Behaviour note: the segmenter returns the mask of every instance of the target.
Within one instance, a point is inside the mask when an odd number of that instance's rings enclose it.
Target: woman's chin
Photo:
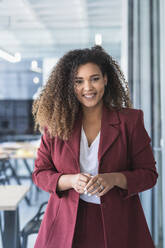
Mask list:
[[[86,103],[82,103],[82,105],[84,108],[91,109],[102,106],[102,101],[98,102],[94,102]]]

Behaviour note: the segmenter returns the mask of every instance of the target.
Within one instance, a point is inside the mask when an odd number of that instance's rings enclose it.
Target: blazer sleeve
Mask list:
[[[57,185],[59,177],[64,173],[62,172],[58,172],[52,160],[51,155],[51,140],[48,134],[47,135],[47,131],[45,131],[41,138],[41,143],[37,153],[37,157],[35,161],[35,166],[34,170],[32,174],[32,179],[33,181],[38,187],[47,192],[55,194],[60,198],[62,196],[62,192],[58,192],[57,189]]]
[[[125,190],[121,189],[120,192],[124,198],[124,199],[128,199],[128,198],[148,189],[152,188],[156,183],[158,175],[155,165],[156,164],[150,144],[151,140],[144,126],[143,114],[143,110],[138,110],[138,117],[136,123],[134,127],[131,135],[131,139],[129,145],[130,157],[130,161],[131,169],[126,171],[122,171],[121,174],[122,173],[126,176],[127,182],[127,190]]]

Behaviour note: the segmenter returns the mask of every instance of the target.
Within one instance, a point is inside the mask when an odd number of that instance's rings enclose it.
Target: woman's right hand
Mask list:
[[[80,173],[72,175],[72,188],[74,188],[74,190],[80,194],[83,194],[84,193],[84,189],[87,184],[91,178],[91,175],[86,173]]]

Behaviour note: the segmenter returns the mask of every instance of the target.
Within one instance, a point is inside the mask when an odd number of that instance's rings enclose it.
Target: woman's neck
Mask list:
[[[101,121],[102,114],[102,110],[103,104],[99,104],[99,105],[93,108],[83,108],[83,122],[86,123],[92,124],[93,123],[97,123],[95,122]]]

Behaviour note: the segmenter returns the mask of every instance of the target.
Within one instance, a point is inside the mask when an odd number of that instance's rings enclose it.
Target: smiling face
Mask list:
[[[83,108],[93,108],[97,106],[102,105],[102,98],[104,94],[105,85],[107,84],[107,77],[106,75],[103,77],[102,73],[98,65],[97,65],[93,63],[86,63],[88,64],[80,65],[79,67],[76,76],[74,80],[74,88],[75,94],[77,98],[81,104]]]

